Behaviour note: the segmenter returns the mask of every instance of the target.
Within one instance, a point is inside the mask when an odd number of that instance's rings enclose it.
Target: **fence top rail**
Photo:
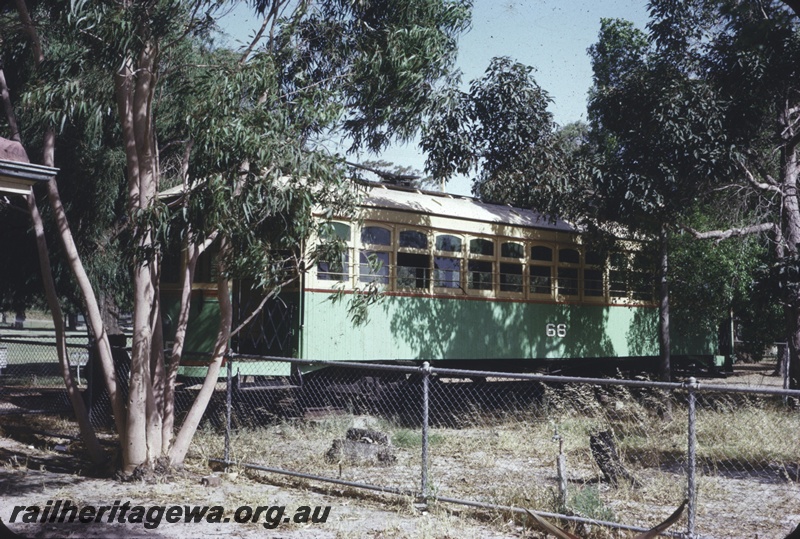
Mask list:
[[[386,364],[386,363],[310,360],[276,356],[262,356],[231,354],[226,357],[232,362],[243,361],[247,362],[258,361],[278,361],[301,365],[326,366],[354,369],[392,371],[410,373],[419,373],[426,370],[431,374],[457,378],[498,378],[555,383],[579,383],[601,385],[609,385],[672,390],[686,390],[691,389],[697,392],[719,392],[786,396],[800,398],[800,390],[791,390],[779,388],[716,384],[705,384],[692,378],[684,382],[668,382],[607,378],[561,376],[525,373],[514,373],[476,370],[453,369],[434,367]],[[407,360],[417,362],[420,360]]]
[[[41,340],[9,339],[4,337],[0,337],[0,345],[7,344],[18,344],[38,346],[47,346],[52,347],[57,345],[56,340],[49,340],[45,341]],[[86,343],[76,343],[67,341],[65,345],[69,348],[87,348],[90,346]]]

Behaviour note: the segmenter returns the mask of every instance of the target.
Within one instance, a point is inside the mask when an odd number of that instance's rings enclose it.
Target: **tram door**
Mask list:
[[[231,349],[236,353],[263,356],[295,357],[298,345],[298,337],[296,329],[298,321],[297,296],[296,291],[286,291],[264,302],[264,294],[256,290],[247,282],[236,282],[233,291],[233,329],[238,328],[243,322],[248,321],[245,325],[231,340]],[[254,310],[258,310],[254,316]]]

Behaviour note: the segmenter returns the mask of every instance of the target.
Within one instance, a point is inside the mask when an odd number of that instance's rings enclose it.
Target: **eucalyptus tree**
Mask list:
[[[423,129],[420,146],[427,156],[426,171],[437,181],[446,181],[457,175],[471,176],[474,193],[486,201],[536,207],[545,214],[564,216],[581,185],[571,181],[579,177],[568,165],[568,156],[575,141],[559,135],[559,130],[547,108],[552,100],[547,92],[539,86],[534,77],[534,69],[506,57],[493,58],[483,77],[472,81],[467,92],[451,86],[440,92],[437,109]]]
[[[654,3],[653,36],[667,49],[674,43],[683,43],[688,56],[697,67],[697,76],[712,86],[719,97],[727,103],[724,124],[732,156],[733,171],[716,185],[717,192],[725,192],[731,208],[744,207],[750,210],[749,220],[732,227],[692,232],[696,237],[720,241],[732,237],[748,234],[765,234],[772,256],[772,269],[766,274],[780,292],[791,354],[790,386],[800,388],[800,291],[796,270],[800,237],[800,209],[796,195],[799,176],[798,157],[800,106],[797,83],[799,72],[800,21],[793,2],[774,2],[694,1],[679,9],[667,2]]]
[[[659,47],[653,39],[627,21],[603,19],[599,39],[589,50],[594,72],[594,81],[589,100],[589,115],[595,151],[593,183],[600,207],[599,218],[605,222],[617,222],[632,231],[660,238],[658,271],[659,291],[659,337],[660,351],[659,376],[667,381],[671,376],[668,265],[668,246],[670,226],[707,194],[716,179],[726,175],[731,168],[724,124],[725,104],[706,81],[695,76],[695,65],[687,59],[685,45],[677,40],[672,46]]]
[[[36,62],[37,75],[21,97],[37,121],[53,131],[74,115],[104,115],[115,118],[126,165],[117,175],[125,193],[125,210],[134,308],[130,383],[127,403],[122,402],[93,288],[81,286],[92,331],[99,338],[105,376],[123,449],[123,470],[128,473],[166,457],[173,466],[181,464],[214,387],[233,327],[227,279],[245,275],[268,292],[292,277],[283,270],[300,259],[299,246],[316,225],[311,219],[312,206],[329,215],[345,213],[353,202],[340,157],[327,151],[321,141],[329,136],[346,137],[354,149],[382,150],[393,138],[412,138],[421,117],[429,111],[430,97],[453,67],[457,35],[469,24],[469,0],[367,0],[356,2],[333,0],[257,0],[249,3],[264,20],[249,46],[240,52],[214,48],[210,31],[221,9],[232,2],[208,0],[78,1],[52,4],[27,26],[33,31],[20,47],[41,47],[41,55],[47,59],[47,42],[39,34],[53,25],[72,37],[70,52],[57,62]],[[189,294],[198,257],[205,251],[215,251],[221,319],[207,376],[193,406],[174,437],[174,387],[188,319]],[[181,304],[173,348],[167,358],[163,353],[159,299],[159,279],[164,246],[168,237],[180,238],[187,263],[183,274]],[[166,204],[158,193],[172,184],[178,198]],[[67,246],[71,237],[64,212],[60,230]],[[78,256],[71,258],[77,280],[83,284]],[[104,83],[90,86],[81,83],[96,76]]]

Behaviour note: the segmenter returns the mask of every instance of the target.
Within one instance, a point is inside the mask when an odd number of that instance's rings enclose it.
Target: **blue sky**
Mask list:
[[[535,68],[534,76],[539,85],[549,93],[553,101],[549,109],[557,123],[562,124],[586,119],[586,95],[592,80],[591,65],[586,51],[597,39],[601,17],[629,19],[643,30],[647,20],[647,0],[475,0],[472,19],[472,29],[459,40],[458,68],[463,72],[462,83],[465,89],[471,80],[482,76],[492,57],[507,56]],[[413,144],[391,148],[380,157],[399,165],[412,166],[422,170],[425,158]],[[232,37],[244,40],[256,21],[250,13],[242,9],[229,15],[226,26]],[[464,178],[453,180],[447,187],[448,191],[460,194],[469,194],[469,182]],[[365,154],[360,160],[375,159]]]

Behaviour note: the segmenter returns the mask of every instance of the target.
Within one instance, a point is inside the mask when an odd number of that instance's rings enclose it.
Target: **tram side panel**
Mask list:
[[[349,320],[346,301],[332,302],[328,291],[306,291],[304,295],[304,312],[302,357],[309,359],[347,361],[388,360],[453,360],[615,358],[653,356],[658,354],[657,327],[657,310],[649,306],[614,306],[477,300],[413,296],[388,296],[369,308],[367,321],[357,326]]]

